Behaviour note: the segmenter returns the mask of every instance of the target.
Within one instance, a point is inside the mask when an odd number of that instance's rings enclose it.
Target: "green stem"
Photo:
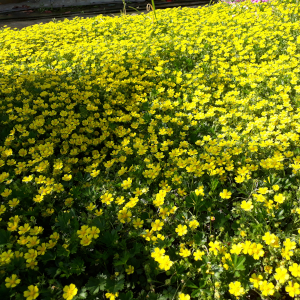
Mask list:
[[[156,12],[155,11],[155,7],[154,0],[151,0],[153,8],[153,11],[157,22]]]

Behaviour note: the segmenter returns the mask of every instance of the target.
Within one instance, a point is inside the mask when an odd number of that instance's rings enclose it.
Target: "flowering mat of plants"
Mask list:
[[[20,31],[6,28],[0,32],[0,81],[1,87],[0,126],[0,291],[1,299],[64,299],[179,300],[202,299],[289,299],[300,295],[300,232],[299,228],[300,112],[299,58],[300,38],[299,8],[298,3],[284,0],[261,3],[244,2],[234,5],[222,3],[201,8],[167,9],[135,16],[79,18],[25,28]]]

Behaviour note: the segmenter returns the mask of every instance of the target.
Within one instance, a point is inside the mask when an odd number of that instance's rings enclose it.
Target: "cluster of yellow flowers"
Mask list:
[[[55,250],[59,242],[68,251],[70,237],[67,232],[51,231],[60,211],[72,209],[87,216],[79,218],[81,227],[77,232],[83,250],[99,242],[102,233],[98,227],[91,225],[93,219],[109,216],[111,221],[117,223],[147,241],[154,252],[148,253],[157,263],[160,270],[168,271],[178,263],[160,244],[174,236],[180,259],[198,264],[207,259],[219,263],[225,271],[232,271],[232,256],[253,258],[265,270],[265,274],[253,273],[248,281],[264,296],[272,295],[282,287],[291,297],[300,294],[297,279],[299,275],[296,223],[300,209],[287,195],[290,190],[281,183],[271,183],[270,177],[293,179],[298,185],[300,172],[300,158],[298,147],[300,136],[300,110],[299,57],[300,39],[299,6],[274,0],[269,3],[251,3],[231,7],[225,3],[197,9],[185,8],[166,9],[157,12],[159,22],[152,26],[151,15],[128,16],[123,18],[113,18],[101,16],[29,27],[19,31],[6,28],[0,32],[0,125],[0,222],[1,230],[11,234],[9,244],[0,249],[0,265],[4,270],[14,258],[25,259],[27,268],[37,272],[40,257],[49,249]],[[206,252],[199,249],[195,239],[199,228],[209,235],[222,229],[212,226],[217,217],[219,204],[230,208],[230,212],[248,222],[253,221],[259,234],[251,233],[242,223],[229,247],[212,237],[207,239]],[[239,298],[248,291],[237,279],[229,284],[229,293]],[[288,215],[293,228],[289,236],[282,235],[279,219]],[[22,281],[15,273],[5,279],[8,288],[15,287]],[[31,285],[23,296],[34,300],[39,294],[37,286]],[[74,284],[64,289],[64,298],[70,300],[78,292]],[[193,196],[193,210],[181,215],[188,199]],[[76,192],[76,187],[89,191],[88,201]],[[105,296],[114,300],[120,294],[107,292]],[[129,275],[134,273],[134,267],[130,265],[124,270]],[[215,193],[214,182],[219,182],[222,188]],[[190,299],[189,295],[181,293],[178,299]],[[202,205],[207,207],[194,214],[195,210]],[[257,219],[259,214],[264,216],[260,225]],[[231,208],[232,201],[238,201],[237,205]],[[283,264],[278,264],[274,258],[279,258]],[[214,274],[207,266],[207,274]]]
[[[151,253],[151,257],[153,257],[159,264],[159,268],[166,271],[170,269],[173,264],[173,262],[171,261],[169,256],[164,254],[165,252],[165,250],[163,249],[156,248],[155,247],[154,252]]]
[[[80,230],[77,231],[78,236],[81,240],[80,243],[82,246],[86,246],[90,245],[93,239],[97,239],[99,237],[100,229],[99,229],[95,226],[90,227],[87,225],[83,225]]]

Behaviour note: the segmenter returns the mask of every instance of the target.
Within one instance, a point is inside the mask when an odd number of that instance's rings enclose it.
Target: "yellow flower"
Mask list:
[[[1,196],[5,198],[9,196],[12,192],[13,191],[9,189],[5,189],[4,192],[1,193]]]
[[[100,171],[101,170],[94,170],[89,174],[93,177],[97,177],[99,175]]]
[[[29,224],[27,223],[25,223],[24,226],[20,226],[19,228],[19,232],[18,230],[19,235],[22,235],[26,233],[31,229]]]
[[[151,225],[153,231],[160,231],[162,228],[164,224],[163,222],[159,220],[155,220],[155,222],[152,222]]]
[[[70,174],[65,174],[62,179],[62,180],[66,181],[70,181],[72,179],[72,175]]]
[[[264,188],[259,188],[258,191],[258,193],[263,194],[263,195],[268,193],[268,188],[266,187],[262,187]]]
[[[57,241],[54,241],[50,239],[49,241],[50,242],[46,244],[46,246],[49,250],[50,249],[54,248],[57,243]]]
[[[182,293],[180,293],[179,296],[179,300],[190,300],[190,295]]]
[[[119,205],[123,204],[125,201],[124,196],[120,196],[122,197],[117,197],[116,199],[116,203]]]
[[[18,223],[16,222],[8,222],[7,225],[8,225],[7,230],[10,231],[17,231],[18,227]]]
[[[182,236],[186,234],[187,232],[187,226],[185,225],[178,225],[178,227],[174,230],[179,234],[177,235]]]
[[[47,249],[46,243],[42,243],[41,245],[37,247],[38,255],[44,255]]]
[[[1,205],[0,208],[0,215],[4,213],[6,211],[6,207],[3,205]]]
[[[119,219],[121,223],[129,222],[131,221],[131,217],[132,215],[131,211],[127,210],[127,208],[123,208],[123,209],[119,211],[118,215],[118,219]]]
[[[114,200],[112,196],[112,194],[108,193],[106,193],[99,198],[101,198],[101,202],[107,205],[111,205],[109,204]]]
[[[193,253],[194,258],[196,261],[201,260],[202,260],[202,256],[206,253],[204,251],[200,251],[199,249]]]
[[[254,243],[252,245],[252,255],[255,260],[258,260],[261,256],[262,258],[264,254],[263,245]]]
[[[25,252],[24,258],[25,258],[27,263],[29,263],[34,260],[36,259],[34,258],[36,258],[38,254],[36,250],[32,249],[30,249],[26,254]]]
[[[82,238],[90,233],[90,229],[88,225],[84,225],[80,227],[82,228],[81,229],[77,231],[77,233],[80,239],[81,238]]]
[[[183,247],[182,248],[181,246],[179,255],[183,257],[187,257],[191,255],[191,251],[190,250]]]
[[[300,265],[296,264],[298,263],[293,263],[293,265],[291,266],[289,266],[289,271],[291,272],[292,276],[296,277],[300,277]]]
[[[211,242],[209,243],[210,249],[209,247],[209,252],[213,252],[215,256],[216,254],[217,256],[219,249],[220,251],[220,242],[216,241],[215,242]]]
[[[245,202],[247,201],[242,201],[241,208],[246,211],[251,211],[253,208],[252,201],[249,201]]]
[[[103,210],[101,209],[97,210],[95,210],[94,215],[97,216],[101,216],[103,214]]]
[[[243,237],[247,236],[247,233],[244,231],[240,231],[240,235]]]
[[[261,282],[260,283],[259,288],[262,293],[263,296],[266,296],[273,295],[275,291],[274,288],[275,288],[273,284],[274,283],[269,283],[265,280]]]
[[[32,236],[34,237],[28,237],[28,243],[25,245],[29,248],[31,248],[38,245],[40,242],[40,241],[37,236]]]
[[[265,242],[267,245],[271,245],[270,244],[275,242],[275,237],[277,237],[273,234],[270,234],[270,232],[266,232],[264,236],[262,238]]]
[[[266,273],[271,274],[273,269],[271,266],[265,266],[264,268]]]
[[[125,179],[121,185],[123,188],[123,189],[127,190],[126,189],[130,188],[132,183],[132,179],[130,178],[129,177],[126,181]]]
[[[126,273],[129,275],[134,273],[134,267],[130,265],[129,265],[127,269],[126,268]]]
[[[263,276],[262,275],[258,275],[258,277],[255,273],[251,275],[250,282],[252,282],[254,286],[254,288],[258,288],[260,283],[263,279]]]
[[[228,192],[227,189],[225,189],[220,193],[220,197],[223,199],[230,199],[232,194],[229,190]]]
[[[60,235],[56,232],[54,232],[51,236],[50,234],[50,239],[55,239],[57,241],[59,239]]]
[[[143,228],[142,227],[144,223],[144,221],[139,218],[136,219],[132,221],[134,222],[132,222],[134,227],[137,229],[139,228]]]
[[[111,293],[107,293],[105,294],[106,298],[108,298],[110,300],[115,300],[117,296],[118,298],[119,294],[117,291],[115,294]]]
[[[69,286],[65,286],[63,290],[64,294],[63,292],[63,298],[67,300],[69,300],[73,299],[75,295],[76,295],[78,290],[74,284],[70,284]]]
[[[168,255],[163,256],[161,259],[158,260],[159,264],[159,268],[163,270],[168,271],[171,267],[173,264],[173,263],[170,259]]]
[[[198,221],[197,220],[193,220],[189,222],[189,226],[193,231],[195,229],[200,225]]]
[[[20,202],[17,198],[12,199],[14,200],[9,200],[9,202],[8,203],[11,208],[13,208],[17,206]]]
[[[92,203],[88,203],[90,204],[85,208],[89,211],[91,211],[95,209],[96,205]]]
[[[32,300],[36,299],[39,295],[39,290],[37,286],[31,285],[29,287],[28,285],[28,290],[24,292],[24,297],[26,297],[26,300]]]
[[[288,284],[289,285],[285,287],[286,292],[290,294],[288,295],[293,298],[298,295],[300,294],[300,286],[297,282],[289,281]]]
[[[81,245],[86,246],[90,245],[92,241],[92,236],[90,235],[85,235],[87,236],[83,236],[80,243]]]
[[[235,296],[238,297],[243,295],[244,293],[244,288],[242,287],[240,282],[236,281],[235,282],[231,282],[229,285],[229,292]]]
[[[67,198],[64,203],[66,206],[71,206],[73,203],[73,198]]]
[[[5,280],[6,284],[4,285],[8,288],[13,288],[17,286],[20,282],[21,281],[16,274],[12,274],[11,278],[9,277],[8,276]]]
[[[195,190],[195,193],[198,197],[199,195],[204,196],[204,187],[203,186],[199,186],[201,187],[197,187],[199,188]]]
[[[233,244],[232,246],[232,250],[231,248],[230,253],[239,255],[241,253],[243,246],[243,245],[239,243],[240,244]]]
[[[92,226],[89,233],[90,236],[95,239],[99,237],[100,229],[99,230],[96,226]]]
[[[285,196],[284,198],[283,194],[279,194],[274,196],[274,201],[280,204],[282,204],[285,200]]]

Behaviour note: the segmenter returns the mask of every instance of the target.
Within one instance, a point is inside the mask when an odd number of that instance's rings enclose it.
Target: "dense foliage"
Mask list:
[[[157,21],[153,13],[115,18],[101,16],[32,26],[19,31],[8,28],[0,31],[0,125],[0,299],[119,299],[123,300],[138,299],[279,299],[300,295],[299,206],[300,135],[299,68],[300,29],[298,4],[288,1],[257,3],[248,1],[233,6],[223,3],[201,8],[168,9],[156,11]]]

